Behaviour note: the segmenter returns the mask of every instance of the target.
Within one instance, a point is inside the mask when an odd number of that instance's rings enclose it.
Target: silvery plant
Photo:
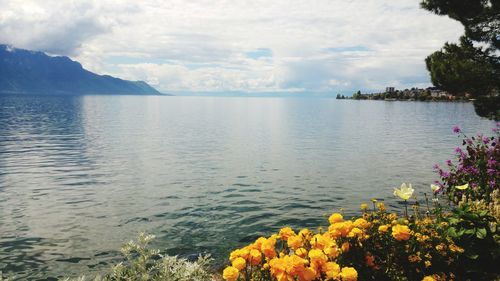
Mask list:
[[[92,279],[84,276],[73,279],[67,278],[61,280],[68,281],[83,281],[92,280],[97,281],[120,280],[134,281],[145,280],[184,281],[209,281],[213,280],[212,274],[208,272],[208,265],[212,259],[208,256],[200,256],[197,261],[193,262],[174,256],[165,256],[161,254],[159,250],[151,249],[147,246],[154,238],[154,236],[140,233],[136,241],[131,241],[125,244],[121,250],[126,259],[124,262],[119,263],[112,268],[111,272],[103,276],[99,276]]]

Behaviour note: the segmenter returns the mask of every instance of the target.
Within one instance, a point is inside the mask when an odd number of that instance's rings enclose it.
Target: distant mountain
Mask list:
[[[44,94],[120,94],[135,95],[133,94],[146,95],[151,94],[155,95],[161,93],[143,81],[130,81],[124,80],[107,75],[99,75],[84,69],[81,64],[64,56],[58,56],[54,57],[44,54],[46,53],[13,48],[7,45],[0,45],[0,93],[6,93],[27,94],[31,93]]]

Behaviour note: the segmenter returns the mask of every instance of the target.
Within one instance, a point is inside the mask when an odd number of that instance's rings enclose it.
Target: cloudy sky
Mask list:
[[[185,92],[321,92],[348,93],[355,90],[370,91],[381,90],[390,85],[400,88],[431,85],[424,61],[427,55],[440,48],[447,41],[456,41],[463,32],[462,25],[448,18],[436,16],[419,8],[419,0],[247,0],[164,0],[94,0],[71,1],[51,0],[0,0],[0,42],[22,48],[44,51],[56,55],[66,55],[81,62],[85,68],[100,74],[108,74],[131,80],[144,80],[164,92],[180,93]]]

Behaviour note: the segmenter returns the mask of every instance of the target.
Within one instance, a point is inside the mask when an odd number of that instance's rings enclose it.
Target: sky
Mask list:
[[[381,91],[389,85],[399,89],[431,86],[424,60],[426,56],[442,47],[445,42],[457,42],[464,28],[457,22],[445,17],[435,15],[419,8],[419,0],[251,0],[187,0],[183,1],[157,0],[88,0],[82,1],[40,0],[0,0],[0,43],[13,45],[14,47],[43,51],[53,55],[64,55],[80,62],[87,69],[100,74],[107,74],[130,80],[143,80],[165,93],[215,93],[232,92],[255,93],[350,93],[354,91],[371,92]]]

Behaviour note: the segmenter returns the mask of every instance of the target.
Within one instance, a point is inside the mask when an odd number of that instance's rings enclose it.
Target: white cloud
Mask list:
[[[68,1],[0,0],[0,41],[24,48],[35,49],[71,56],[91,70],[134,80],[145,80],[165,92],[188,91],[235,91],[258,92],[287,91],[331,91],[374,90],[381,89],[390,84],[400,87],[427,85],[430,81],[424,64],[424,57],[442,46],[445,41],[456,41],[463,31],[461,25],[445,17],[438,17],[420,9],[417,0],[386,1],[378,0],[305,0],[245,1],[235,0],[157,1],[153,0],[133,1],[101,0],[87,1]],[[259,56],[257,52],[265,52],[265,56]]]

